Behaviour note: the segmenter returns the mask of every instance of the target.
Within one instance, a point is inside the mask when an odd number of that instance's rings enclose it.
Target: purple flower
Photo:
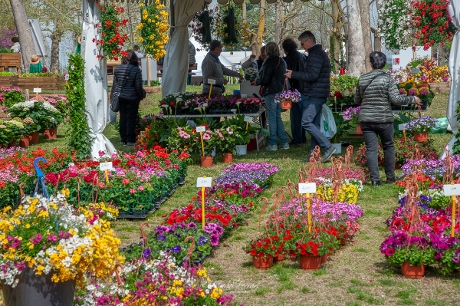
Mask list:
[[[157,240],[164,241],[166,240],[166,237],[163,235],[158,235],[157,238]]]
[[[205,236],[200,236],[198,240],[198,245],[202,245],[206,243],[208,240]]]
[[[142,257],[147,259],[148,258],[149,258],[151,254],[151,250],[152,249],[148,248],[144,250],[143,249],[142,256]]]
[[[219,244],[219,236],[215,234],[214,234],[210,236],[210,242],[211,246],[215,247],[216,246]]]
[[[177,253],[179,253],[181,250],[181,246],[179,245],[177,245],[172,248],[172,252]]]

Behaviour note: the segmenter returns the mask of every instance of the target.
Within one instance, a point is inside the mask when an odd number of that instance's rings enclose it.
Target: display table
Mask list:
[[[257,124],[262,129],[267,129],[266,123],[262,118],[266,110],[263,106],[257,112],[251,113],[244,113],[236,114],[238,113],[215,114],[207,114],[203,115],[199,114],[193,115],[189,114],[177,115],[163,115],[160,117],[167,118],[186,118],[190,119],[197,118],[212,118],[227,117],[231,117],[239,115],[251,117],[253,118],[253,123]],[[259,150],[260,144],[263,144],[265,140],[265,137],[263,133],[256,133],[256,145],[258,152]]]

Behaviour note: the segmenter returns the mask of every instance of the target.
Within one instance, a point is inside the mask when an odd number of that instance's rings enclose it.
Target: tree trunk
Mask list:
[[[275,35],[274,39],[277,44],[280,45],[282,40],[281,34],[282,26],[282,4],[281,0],[277,0],[276,4],[275,21]]]
[[[261,0],[260,3],[260,9],[259,22],[257,34],[257,37],[255,37],[257,43],[253,44],[252,49],[253,53],[257,55],[258,57],[260,54],[260,49],[262,45],[263,41],[264,30],[265,22],[265,16],[266,4],[265,0]]]
[[[381,36],[379,32],[379,18],[377,18],[377,24],[375,28],[372,28],[372,31],[374,35],[374,51],[379,52],[383,51],[382,50],[382,41]],[[375,3],[376,7],[376,11],[379,12],[380,6],[380,1],[376,0]]]
[[[365,56],[363,50],[363,33],[361,24],[361,20],[359,4],[358,0],[347,0],[348,14],[348,54],[347,58],[348,74],[354,76],[359,76],[366,72],[365,61]]]
[[[52,41],[51,50],[50,62],[49,72],[59,72],[60,65],[59,58],[59,45],[63,34],[59,31],[55,31],[51,36],[51,43]]]
[[[27,73],[29,70],[29,66],[31,57],[35,52],[31,29],[28,23],[28,19],[25,10],[24,5],[22,0],[10,0],[10,4],[12,9],[13,14],[21,48],[21,54],[23,67],[23,71]]]
[[[371,32],[370,29],[370,16],[369,12],[370,8],[369,4],[369,0],[359,0],[359,6],[361,18],[361,28],[363,33],[364,53],[364,63],[366,71],[368,72],[372,70],[372,68],[369,60],[366,60],[368,55],[372,52]]]

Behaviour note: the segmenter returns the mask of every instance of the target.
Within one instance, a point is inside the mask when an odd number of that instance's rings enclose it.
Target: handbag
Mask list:
[[[259,94],[262,98],[264,95],[265,86],[264,85],[260,85],[259,92]],[[280,63],[280,59],[282,58],[278,57],[278,63],[275,69],[275,72],[278,67]]]
[[[111,95],[110,108],[113,112],[117,112],[120,110],[119,97],[125,86],[129,75],[133,68],[132,66],[125,78],[121,88],[120,87],[120,91],[116,91]]]

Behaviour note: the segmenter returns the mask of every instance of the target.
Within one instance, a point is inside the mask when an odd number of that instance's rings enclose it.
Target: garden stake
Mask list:
[[[123,268],[121,264],[117,263],[115,266],[115,271],[117,282],[117,283],[120,287],[123,283],[123,282],[119,274],[118,269],[119,268]]]
[[[148,239],[143,229],[143,226],[149,227],[149,224],[145,222],[141,223],[139,227],[142,237],[142,238],[144,242],[144,249],[146,245],[147,247],[148,245]]]
[[[213,86],[211,82],[210,87],[209,94],[208,95],[208,99],[212,98],[211,97],[212,89]]]
[[[452,195],[452,210],[451,215],[452,213],[451,220],[451,236],[452,238],[455,236],[455,232],[456,214],[456,196],[454,195]],[[454,185],[453,181],[452,184],[453,185]]]
[[[202,228],[204,231],[205,223],[205,188],[203,185],[201,190],[202,200]],[[203,178],[206,178],[206,176],[203,176]],[[201,135],[201,132],[200,133]]]
[[[203,134],[204,133],[200,132],[200,136],[202,149],[202,155],[205,156],[204,149],[204,147]]]
[[[108,171],[108,169],[106,169],[105,172],[106,183],[109,184]]]
[[[189,236],[185,238],[184,241],[185,242],[191,241],[191,244],[186,254],[185,258],[184,258],[187,263],[188,261],[188,266],[191,267],[191,256],[195,248],[195,238],[193,236]]]
[[[406,130],[403,130],[404,141],[408,140],[406,138]]]

